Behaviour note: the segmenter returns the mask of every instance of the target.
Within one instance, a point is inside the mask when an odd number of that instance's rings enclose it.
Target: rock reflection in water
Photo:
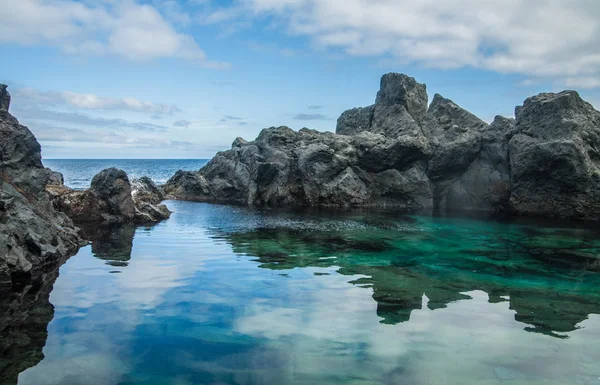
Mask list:
[[[49,300],[53,286],[58,276],[59,267],[64,261],[60,260],[41,274],[27,281],[18,283],[10,287],[0,287],[0,385],[12,385],[17,384],[19,373],[38,364],[45,357],[42,351],[48,336],[47,328],[54,315],[54,307]],[[133,246],[133,240],[136,229],[135,225],[123,225],[119,226],[86,226],[81,229],[83,237],[92,242],[91,250],[95,257],[106,261],[108,265],[119,267],[126,267],[130,259]]]
[[[409,321],[412,310],[421,310],[423,294],[429,299],[427,306],[430,310],[445,308],[450,302],[471,298],[463,292],[482,290],[489,294],[491,303],[510,300],[510,308],[516,312],[515,320],[527,324],[525,330],[563,338],[591,314],[600,314],[600,297],[596,289],[600,283],[600,237],[596,231],[582,229],[536,228],[525,225],[512,225],[504,223],[489,223],[458,219],[430,218],[402,217],[398,220],[385,215],[372,214],[365,222],[349,214],[340,228],[324,230],[307,227],[290,226],[282,228],[271,227],[267,221],[263,228],[245,231],[215,232],[215,237],[224,239],[233,246],[234,252],[255,257],[260,267],[275,270],[286,270],[302,267],[337,267],[339,273],[346,275],[361,275],[369,277],[351,281],[356,285],[373,288],[373,298],[377,303],[377,313],[382,323],[393,324]],[[363,226],[352,225],[355,220],[359,221]]]
[[[50,293],[58,276],[58,267],[45,273],[18,287],[0,287],[0,385],[17,385],[18,375],[24,370],[37,364],[44,358],[43,349],[48,336],[47,327],[54,315],[54,307],[49,300]]]
[[[83,226],[82,231],[85,238],[91,241],[92,245],[92,252],[94,256],[102,260],[106,260],[108,265],[119,267],[126,267],[131,257],[136,226],[131,224],[121,224],[123,225],[103,226]]]
[[[137,228],[133,242],[131,230],[121,229],[101,232],[92,246],[85,247],[64,265],[51,297],[55,309],[47,340],[28,343],[38,358],[29,363],[18,354],[8,355],[12,373],[34,364],[18,376],[19,385],[77,385],[86,384],[158,385],[201,384],[219,385],[294,384],[489,384],[598,384],[600,346],[592,342],[600,338],[599,274],[594,259],[599,253],[598,233],[588,229],[565,229],[471,220],[397,216],[392,213],[298,213],[169,201],[174,217],[151,229]],[[126,259],[127,268],[116,268],[105,262]],[[43,342],[45,359],[38,363]]]

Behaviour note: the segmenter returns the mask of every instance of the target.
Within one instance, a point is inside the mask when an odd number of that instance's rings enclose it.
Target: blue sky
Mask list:
[[[486,0],[409,1],[399,0],[181,0],[156,1],[110,0],[0,0],[3,18],[0,30],[1,63],[0,82],[8,84],[13,100],[10,111],[35,133],[42,145],[45,158],[207,158],[228,147],[237,135],[252,140],[263,127],[287,125],[295,129],[305,127],[334,131],[337,118],[345,109],[373,104],[382,73],[403,72],[427,84],[430,99],[438,92],[489,122],[497,114],[512,116],[515,107],[529,96],[541,92],[575,89],[596,107],[600,107],[600,5],[596,0],[509,0],[502,2]]]

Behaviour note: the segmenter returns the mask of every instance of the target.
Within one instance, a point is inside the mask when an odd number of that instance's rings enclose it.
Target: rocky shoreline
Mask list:
[[[76,191],[64,186],[62,175],[43,166],[40,146],[35,137],[28,128],[20,124],[16,118],[9,113],[10,97],[5,85],[0,85],[0,286],[12,285],[14,289],[54,271],[57,267],[82,246],[93,240],[78,226],[90,226],[97,227],[119,224],[149,224],[168,218],[170,213],[166,206],[158,204],[165,197],[148,177],[130,182],[125,172],[114,168],[105,170],[94,177],[90,188],[84,191]]]
[[[31,131],[9,113],[10,95],[3,84],[0,88],[0,285],[31,279],[55,268],[57,263],[76,252],[80,246],[91,240],[79,227],[90,227],[156,223],[169,217],[171,212],[160,202],[165,198],[254,205],[320,207],[391,207],[439,214],[461,211],[585,220],[600,220],[600,113],[573,91],[540,94],[529,98],[515,110],[516,120],[498,116],[490,125],[437,93],[429,106],[426,87],[407,75],[391,73],[383,76],[375,104],[346,111],[338,118],[336,133],[303,129],[295,131],[287,127],[265,128],[253,142],[237,137],[230,150],[220,152],[198,172],[179,171],[160,189],[148,178],[130,181],[126,173],[116,168],[105,169],[94,177],[89,190],[77,191],[64,186],[62,175],[43,166],[40,146]]]
[[[375,105],[347,110],[338,118],[336,133],[320,132],[304,128],[297,132],[287,127],[265,128],[253,142],[237,137],[230,150],[220,152],[204,167],[196,172],[178,171],[164,186],[165,194],[174,199],[255,205],[292,206],[391,207],[442,214],[459,211],[473,211],[525,216],[587,220],[600,220],[600,114],[576,92],[544,93],[529,98],[515,110],[516,120],[498,116],[490,125],[437,93],[429,106],[426,86],[403,74],[390,73],[383,76]]]
[[[118,168],[107,168],[93,177],[90,188],[83,191],[71,189],[61,184],[53,184],[47,185],[46,190],[51,196],[54,207],[65,214],[78,224],[92,223],[106,225],[129,223],[136,223],[141,224],[157,222],[169,218],[171,213],[165,205],[158,204],[165,198],[162,193],[150,178],[144,177],[130,181],[126,173]]]

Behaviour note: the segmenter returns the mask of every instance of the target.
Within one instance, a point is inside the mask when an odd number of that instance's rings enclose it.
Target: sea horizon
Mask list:
[[[43,161],[51,160],[209,160],[212,158],[44,158]]]
[[[88,188],[93,177],[104,169],[113,167],[121,169],[127,173],[130,179],[146,176],[152,179],[155,183],[159,185],[163,184],[179,170],[190,171],[197,171],[209,161],[209,159],[167,159],[149,158],[145,159],[121,158],[101,158],[82,159],[69,158],[57,159],[43,159],[44,166],[61,173],[63,176],[65,185],[78,190]]]

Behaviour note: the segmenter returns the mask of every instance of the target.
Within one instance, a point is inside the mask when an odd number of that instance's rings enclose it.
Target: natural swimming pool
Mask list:
[[[174,384],[461,384],[600,384],[600,231],[582,225],[546,226],[540,224],[413,216],[364,210],[351,212],[266,210],[169,200],[168,205],[174,212],[172,218],[151,228],[125,227],[99,233],[97,242],[82,249],[62,266],[58,277],[51,276],[26,310],[18,349],[2,349],[0,370],[23,368],[18,384]],[[43,360],[37,359],[43,346]]]

